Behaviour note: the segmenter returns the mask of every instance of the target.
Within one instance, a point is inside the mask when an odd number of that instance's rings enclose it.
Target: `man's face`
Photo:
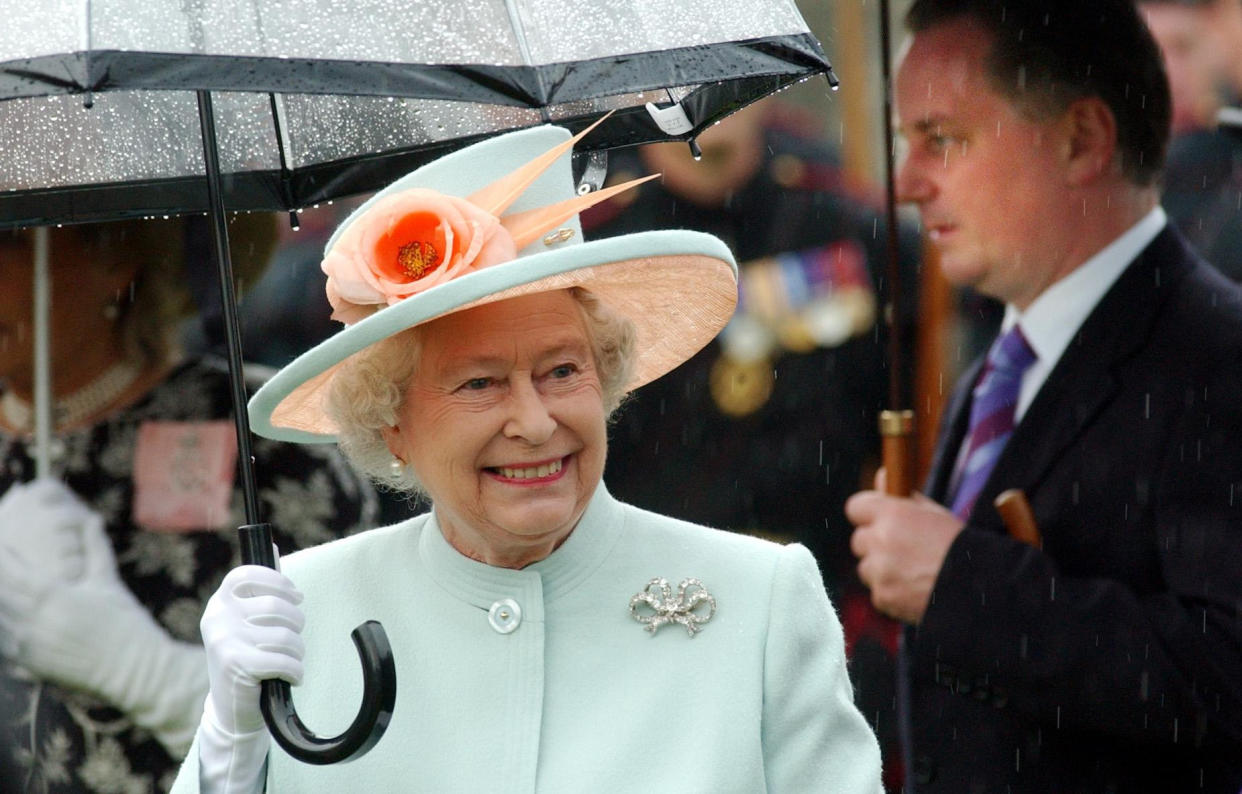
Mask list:
[[[899,129],[908,146],[896,180],[899,199],[917,204],[926,234],[939,253],[942,270],[952,283],[971,286],[1003,301],[1027,304],[1050,279],[1064,260],[1070,241],[1057,237],[1069,201],[1063,175],[1065,133],[1058,119],[1037,122],[1024,117],[1009,101],[994,90],[984,69],[991,42],[989,35],[969,21],[954,21],[915,35],[897,72],[895,92]]]

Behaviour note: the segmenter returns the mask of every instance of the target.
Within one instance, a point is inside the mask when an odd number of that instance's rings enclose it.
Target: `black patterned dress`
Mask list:
[[[134,526],[134,448],[143,425],[232,419],[227,369],[222,361],[206,357],[183,364],[138,403],[101,424],[53,439],[53,473],[106,520],[122,578],[137,598],[175,638],[199,643],[198,622],[205,604],[229,569],[241,562],[236,527],[245,523],[241,490],[235,479],[229,518],[216,529],[151,531]],[[85,694],[32,680],[29,674],[0,659],[0,792],[133,794],[168,790],[182,759],[171,758],[159,742],[117,710]],[[261,516],[272,525],[277,546],[284,552],[314,545],[375,526],[379,501],[373,489],[347,464],[334,445],[297,445],[254,438],[253,447]],[[34,477],[33,451],[26,440],[0,434],[0,492]]]

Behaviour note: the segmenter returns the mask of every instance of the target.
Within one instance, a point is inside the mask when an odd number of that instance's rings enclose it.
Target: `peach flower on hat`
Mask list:
[[[320,265],[327,278],[326,291],[335,319],[349,325],[386,306],[477,269],[513,259],[518,251],[512,236],[496,216],[468,200],[429,189],[414,188],[390,195],[377,203],[367,215],[348,227]]]

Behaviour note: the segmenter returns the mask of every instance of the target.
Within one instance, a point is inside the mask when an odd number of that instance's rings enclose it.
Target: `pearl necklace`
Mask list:
[[[71,427],[82,423],[113,402],[138,379],[142,371],[141,367],[129,361],[122,361],[112,366],[97,378],[78,390],[56,401],[54,411],[56,427]],[[6,390],[0,398],[0,412],[9,426],[23,432],[31,432],[33,428],[33,410],[30,404],[20,398],[11,390]]]

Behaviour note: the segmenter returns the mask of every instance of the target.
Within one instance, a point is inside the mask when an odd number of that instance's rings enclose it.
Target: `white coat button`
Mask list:
[[[517,629],[521,621],[521,609],[517,602],[512,599],[503,599],[493,603],[488,614],[489,623],[494,630],[502,634],[508,634]]]

